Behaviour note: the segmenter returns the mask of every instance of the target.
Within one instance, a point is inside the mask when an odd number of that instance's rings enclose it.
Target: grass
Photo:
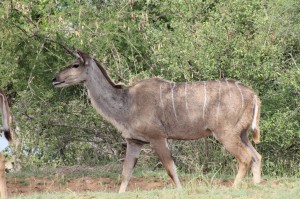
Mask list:
[[[116,193],[98,192],[88,192],[76,193],[71,191],[63,193],[36,194],[28,196],[23,196],[13,197],[16,199],[42,199],[55,199],[53,198],[70,199],[76,198],[83,199],[92,199],[96,198],[115,199],[121,199],[140,198],[159,199],[164,198],[168,199],[193,198],[197,198],[212,199],[210,198],[219,199],[243,198],[252,199],[268,198],[277,199],[300,199],[300,183],[299,179],[285,178],[281,178],[279,179],[268,179],[264,184],[256,186],[250,182],[246,182],[242,183],[241,187],[236,189],[223,186],[200,185],[196,183],[191,182],[186,184],[182,190],[179,190],[171,188],[167,188],[159,190],[147,191],[137,191],[124,193],[120,194]]]
[[[163,169],[152,170],[139,167],[134,171],[134,177],[144,178],[147,183],[153,181],[153,178],[164,182],[164,188],[148,191],[137,190],[120,194],[109,192],[74,192],[67,188],[63,192],[57,193],[43,193],[28,195],[19,195],[12,198],[18,199],[50,199],[54,198],[67,199],[92,199],[96,198],[115,199],[147,198],[155,199],[182,198],[186,199],[191,198],[200,198],[209,199],[213,198],[218,199],[245,198],[261,199],[259,198],[286,199],[300,199],[300,179],[289,177],[271,177],[263,176],[265,180],[261,185],[253,185],[250,176],[245,178],[240,187],[236,189],[232,188],[230,185],[234,177],[233,175],[225,175],[221,173],[201,174],[191,174],[179,173],[184,189],[178,190],[172,187],[170,180],[166,173]],[[93,167],[72,167],[61,170],[58,168],[52,170],[50,169],[40,169],[13,174],[9,174],[9,176],[18,178],[20,183],[25,182],[27,177],[40,177],[55,178],[59,177],[60,181],[57,182],[63,184],[69,179],[75,179],[86,176],[91,177],[107,177],[117,182],[119,181],[121,166],[107,165],[109,166]]]

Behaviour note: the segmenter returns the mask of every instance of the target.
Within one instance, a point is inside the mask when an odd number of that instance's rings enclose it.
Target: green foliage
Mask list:
[[[90,53],[106,66],[111,77],[118,83],[130,84],[138,79],[157,76],[174,81],[193,81],[226,78],[236,79],[254,88],[259,94],[262,100],[261,134],[262,138],[261,143],[257,147],[264,157],[263,166],[264,173],[278,175],[291,175],[300,176],[300,130],[299,126],[300,108],[300,41],[299,37],[300,27],[300,4],[297,0],[253,1],[236,0],[230,1],[201,1],[191,0],[187,1],[157,0],[144,1],[140,0],[120,1],[73,1],[69,0],[55,1],[0,1],[0,63],[0,87],[4,88],[13,102],[12,110],[20,130],[19,135],[21,143],[17,151],[24,165],[49,165],[96,164],[104,160],[117,160],[124,155],[123,139],[111,125],[106,122],[91,108],[84,90],[80,87],[72,87],[62,90],[53,88],[51,81],[54,75],[72,59],[63,48],[75,46]],[[231,156],[224,152],[214,139],[208,141],[172,142],[173,154],[181,170],[190,172],[199,171],[205,172],[222,170],[235,171]],[[151,164],[156,166],[156,159],[152,153],[146,153]]]

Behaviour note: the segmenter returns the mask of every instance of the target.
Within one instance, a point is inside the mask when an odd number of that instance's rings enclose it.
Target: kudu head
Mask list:
[[[5,132],[4,133],[5,138],[9,141],[13,140],[12,139],[12,135],[10,127],[11,119],[10,110],[8,104],[7,98],[2,90],[0,88],[0,109],[2,113],[2,125],[3,127],[0,126],[1,131]]]
[[[75,52],[77,59],[72,63],[64,69],[58,73],[52,81],[53,81],[53,85],[57,87],[64,87],[78,84],[85,81],[87,78],[88,69],[91,61],[93,60],[89,55],[80,51],[76,49]]]

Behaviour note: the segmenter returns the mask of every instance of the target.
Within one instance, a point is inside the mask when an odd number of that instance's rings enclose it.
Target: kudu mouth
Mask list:
[[[59,80],[61,79],[54,78],[52,81],[53,86],[57,87],[58,88],[66,87],[79,84],[85,81],[81,80],[83,81],[77,81],[76,79],[74,80],[75,79],[66,78],[63,80]]]
[[[52,79],[52,84],[56,87],[63,87],[67,85],[66,83],[65,85],[65,81],[58,81],[56,78],[56,77]]]

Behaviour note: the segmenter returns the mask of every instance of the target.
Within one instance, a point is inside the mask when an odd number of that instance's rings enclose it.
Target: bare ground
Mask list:
[[[45,171],[46,174],[42,176],[36,175],[38,176],[32,175],[32,177],[25,177],[21,175],[15,175],[11,174],[7,175],[7,184],[8,188],[9,196],[28,195],[35,193],[69,192],[101,191],[108,192],[117,192],[120,185],[120,180],[115,177],[100,177],[94,174],[98,172],[100,173],[104,172],[91,167],[74,166],[72,167],[64,167],[55,169],[55,172],[49,172]],[[173,184],[166,182],[163,178],[155,177],[133,177],[130,182],[128,186],[128,190],[146,190],[161,189],[166,186],[170,186]]]
[[[73,166],[71,167],[66,167],[56,168],[51,171],[49,169],[39,170],[39,173],[28,173],[10,174],[7,175],[7,181],[9,196],[30,195],[37,193],[69,192],[81,193],[84,192],[118,192],[119,186],[120,186],[119,171],[120,168],[102,167],[101,168],[77,166]],[[167,175],[163,175],[165,176],[155,173],[154,177],[146,174],[141,177],[132,177],[128,186],[128,191],[145,190],[153,190],[173,187],[173,184]],[[199,179],[194,177],[181,177],[182,186],[189,186],[190,183],[197,186],[204,186],[208,184],[213,185],[211,186],[231,187],[233,183],[233,179],[228,180],[220,179],[216,179],[207,181]],[[273,185],[277,185],[280,181],[276,180],[272,180],[268,182]],[[102,177],[107,176],[109,177]]]
[[[95,191],[118,192],[119,182],[109,178],[103,178],[99,177],[95,178],[91,177],[82,177],[74,179],[70,179],[65,182],[62,182],[58,179],[52,179],[45,177],[34,177],[24,178],[12,177],[8,177],[7,181],[8,187],[9,195],[14,196],[21,195],[30,195],[34,193],[41,193],[62,192],[69,191],[74,192]],[[128,190],[147,190],[160,189],[164,187],[164,183],[161,179],[157,179],[153,177],[148,178],[133,178],[130,182]]]
[[[21,175],[7,175],[7,184],[8,188],[9,196],[28,195],[36,193],[70,192],[75,192],[77,193],[89,191],[94,192],[104,191],[105,192],[117,192],[120,185],[120,180],[115,177],[101,177],[93,175],[98,172],[101,173],[104,171],[99,171],[92,167],[72,166],[74,167],[64,167],[55,169],[55,172],[50,172],[45,171],[45,175],[38,177],[34,175],[30,177],[25,177]],[[165,187],[172,187],[173,185],[168,177],[154,177],[133,177],[130,181],[128,187],[128,191],[143,190],[147,190],[162,189]],[[211,184],[224,186],[228,187],[232,185],[232,181],[220,180],[214,180]],[[184,184],[188,183],[191,179],[187,179],[181,178],[182,183]],[[197,183],[201,184],[205,183],[197,179]],[[118,174],[114,176],[118,176]]]

